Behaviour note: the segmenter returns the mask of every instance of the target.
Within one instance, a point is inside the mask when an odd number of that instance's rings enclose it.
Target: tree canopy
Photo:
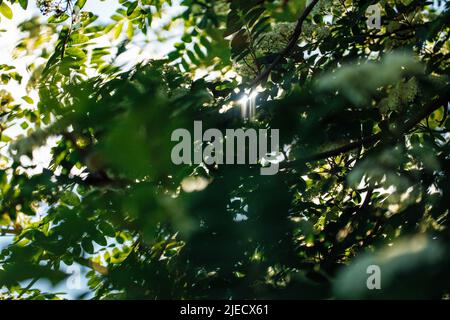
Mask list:
[[[450,122],[447,115],[450,98],[450,5],[444,1],[402,0],[213,0],[118,0],[116,12],[106,21],[87,10],[87,0],[0,0],[0,39],[6,35],[1,24],[36,5],[42,13],[18,24],[21,35],[8,63],[0,62],[0,237],[9,240],[0,253],[0,297],[12,299],[58,299],[61,293],[35,285],[42,278],[56,284],[71,277],[66,266],[87,267],[88,295],[96,299],[162,299],[443,298],[450,294],[449,226],[450,184]],[[178,128],[193,130],[193,121],[202,121],[204,129],[280,129],[279,173],[272,175],[260,175],[261,164],[173,164],[171,133]],[[366,281],[370,264],[380,267],[382,283],[381,290],[367,290]],[[28,94],[18,98],[10,89],[12,85],[24,88]],[[241,108],[255,107],[253,118],[242,118]],[[168,53],[158,57],[144,54],[165,47]],[[26,74],[20,73],[17,64],[27,57]],[[39,163],[42,152],[49,156],[49,163]],[[379,29],[367,21],[379,18]]]

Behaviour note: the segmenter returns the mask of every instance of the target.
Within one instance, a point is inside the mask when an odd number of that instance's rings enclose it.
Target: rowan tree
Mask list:
[[[449,229],[450,177],[448,104],[449,100],[450,14],[448,2],[413,0],[314,0],[310,1],[248,0],[118,1],[116,13],[107,21],[86,10],[86,1],[35,1],[42,13],[17,25],[23,35],[11,56],[11,63],[0,64],[1,169],[0,188],[1,237],[9,240],[0,253],[0,285],[3,299],[58,299],[63,295],[37,285],[44,278],[56,284],[69,278],[68,265],[88,268],[88,294],[96,299],[319,298],[442,298],[450,293]],[[260,165],[175,165],[171,160],[171,133],[178,128],[192,129],[194,121],[202,121],[204,129],[280,129],[280,172],[270,176],[260,175]],[[30,0],[0,0],[1,24],[34,4]],[[367,289],[368,266],[376,265],[381,271],[382,289]],[[254,117],[246,119],[241,116],[242,103],[255,105]],[[172,48],[162,57],[149,59],[146,53],[159,48]],[[11,84],[25,88],[29,94],[18,98],[9,89]],[[379,11],[380,28],[373,28],[367,22]],[[16,65],[28,57],[26,74],[19,73]],[[51,155],[49,163],[38,163],[43,152]]]

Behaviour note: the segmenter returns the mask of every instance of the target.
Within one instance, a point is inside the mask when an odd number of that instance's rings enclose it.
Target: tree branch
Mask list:
[[[20,233],[20,232],[14,229],[4,228],[0,228],[0,235],[4,236],[5,235],[16,235]]]
[[[396,139],[405,134],[412,129],[425,118],[427,117],[444,105],[447,106],[450,100],[450,86],[447,86],[442,89],[443,96],[431,101],[426,105],[416,114],[403,123],[399,125],[397,129],[388,133],[377,133],[342,146],[329,150],[315,154],[303,157],[297,159],[280,165],[281,168],[290,167],[294,166],[299,163],[311,162],[320,160],[339,155],[343,153],[348,152],[368,143],[375,143],[385,138]]]
[[[290,52],[295,46],[300,36],[302,30],[302,26],[304,22],[312,10],[319,0],[313,0],[305,9],[298,19],[297,23],[291,38],[287,46],[281,51],[277,55],[273,62],[261,73],[255,78],[251,85],[252,89],[256,88],[261,82],[266,80],[270,74],[272,70],[281,60],[283,58],[290,53]]]

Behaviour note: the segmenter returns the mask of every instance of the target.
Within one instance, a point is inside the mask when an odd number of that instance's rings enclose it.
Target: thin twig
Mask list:
[[[28,287],[23,288],[21,291],[21,292],[17,298],[18,299],[20,299],[26,292],[30,290],[33,285],[39,280],[39,278],[35,278],[26,286]]]

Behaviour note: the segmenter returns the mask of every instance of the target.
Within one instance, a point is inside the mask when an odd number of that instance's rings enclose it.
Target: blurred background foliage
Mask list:
[[[30,299],[58,299],[61,294],[34,286],[37,280],[47,279],[56,284],[71,276],[61,267],[76,264],[92,269],[87,273],[89,294],[96,299],[307,298],[446,298],[450,293],[449,227],[450,183],[450,123],[448,119],[449,87],[450,5],[445,1],[395,0],[329,0],[297,1],[263,0],[203,1],[119,0],[120,6],[109,22],[98,21],[98,16],[83,9],[87,0],[69,1],[35,1],[43,15],[22,22],[18,27],[23,35],[11,56],[15,59],[25,56],[35,56],[25,83],[13,65],[0,64],[0,80],[2,85],[15,81],[39,98],[24,97],[17,101],[6,88],[0,91],[1,142],[0,201],[0,236],[13,239],[0,253],[1,298]],[[203,128],[279,128],[283,156],[277,176],[260,176],[259,165],[173,165],[170,159],[172,131],[177,128],[193,129],[193,120],[203,120]],[[126,66],[116,62],[131,42],[139,43],[153,32],[164,43],[163,31],[181,27],[182,34],[164,59],[133,60]],[[0,14],[2,21],[29,9],[29,0],[4,0],[0,2]],[[240,118],[240,109],[250,90],[255,90],[256,120],[248,122]],[[380,265],[382,290],[367,290],[367,265]],[[376,3],[381,11],[381,29],[368,29],[366,9]],[[42,166],[35,164],[37,149],[43,147],[51,154],[51,162]],[[184,8],[167,22],[163,19],[174,6]],[[7,128],[20,127],[24,134],[9,138]],[[112,39],[106,44],[98,39]]]

